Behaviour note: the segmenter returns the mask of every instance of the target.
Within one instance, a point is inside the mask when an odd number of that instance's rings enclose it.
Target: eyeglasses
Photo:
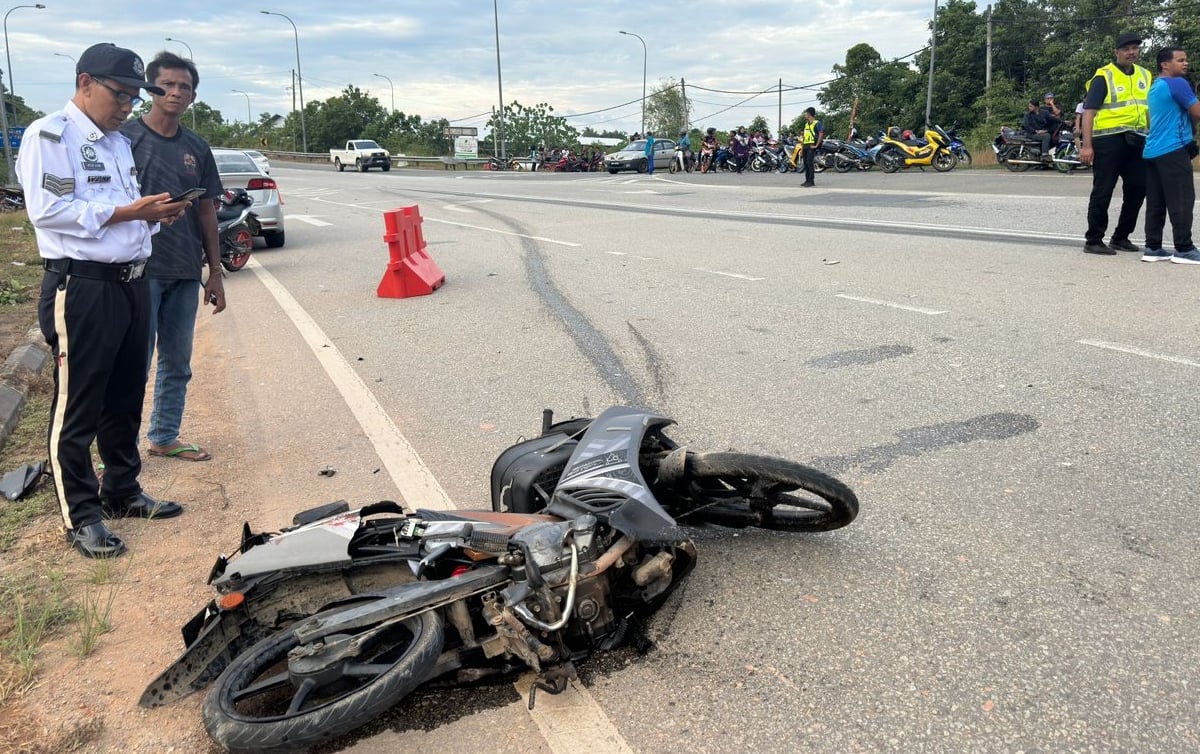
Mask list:
[[[133,96],[124,91],[115,88],[103,82],[101,79],[93,77],[95,82],[112,93],[118,104],[123,106],[128,104],[135,108],[139,106],[145,101],[139,96]]]

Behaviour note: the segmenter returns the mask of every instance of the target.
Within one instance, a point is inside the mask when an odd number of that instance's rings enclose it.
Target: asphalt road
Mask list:
[[[286,248],[255,251],[260,268],[229,277],[231,310],[211,327],[218,354],[206,368],[226,368],[246,410],[229,413],[264,437],[303,434],[317,456],[339,466],[337,493],[361,504],[401,493],[379,470],[382,458],[320,360],[321,349],[338,351],[458,506],[487,506],[490,463],[504,447],[537,431],[543,406],[562,416],[592,414],[615,402],[648,406],[679,420],[673,436],[697,449],[775,454],[824,468],[850,484],[861,497],[861,517],[846,530],[808,536],[712,529],[695,533],[701,560],[687,583],[646,629],[654,648],[606,656],[586,668],[587,690],[621,740],[634,752],[1018,752],[1174,752],[1200,749],[1198,563],[1200,469],[1192,455],[1199,429],[1200,268],[1081,253],[1089,174],[995,172],[819,175],[816,189],[801,189],[796,175],[568,175],[404,171],[354,173],[276,164],[288,216]],[[552,751],[510,686],[423,697],[371,728],[353,751],[465,750],[464,740],[512,751]],[[381,210],[418,204],[429,253],[446,274],[447,284],[430,296],[398,300],[374,295],[387,261]],[[312,482],[280,465],[234,470],[264,496],[263,515],[281,517],[310,504]],[[297,311],[319,330],[325,345],[309,348],[294,324]],[[284,311],[263,280],[288,292],[297,310]]]

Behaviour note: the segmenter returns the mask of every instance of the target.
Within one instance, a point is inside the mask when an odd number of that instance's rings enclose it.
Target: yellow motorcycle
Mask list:
[[[924,140],[912,138],[906,139],[897,127],[889,128],[875,157],[875,161],[885,173],[893,173],[903,168],[931,166],[938,172],[947,172],[954,169],[958,163],[958,158],[950,149],[951,137],[939,126],[932,126],[926,130]]]

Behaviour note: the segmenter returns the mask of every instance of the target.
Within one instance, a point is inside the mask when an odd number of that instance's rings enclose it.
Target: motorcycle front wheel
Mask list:
[[[347,657],[333,658],[321,665],[304,654],[319,647],[299,644],[291,630],[277,632],[237,656],[216,681],[202,708],[203,723],[213,741],[230,750],[265,750],[305,748],[342,735],[374,719],[424,682],[435,664],[443,645],[442,620],[436,612],[427,612],[383,628]],[[288,658],[296,649],[297,659]]]
[[[932,166],[936,172],[947,172],[952,170],[957,166],[958,162],[957,156],[953,152],[946,150],[940,150],[934,157],[932,161]]]
[[[772,530],[799,532],[827,531],[843,527],[852,522],[858,514],[859,503],[853,491],[843,483],[815,469],[785,459],[737,453],[689,454],[686,460],[682,492],[684,510],[671,510],[681,523],[701,522],[736,528],[752,526]],[[661,496],[669,498],[671,493],[665,491]]]
[[[963,147],[956,151],[956,155],[958,158],[959,164],[964,167],[969,167],[972,163],[972,158],[971,154],[967,148]]]

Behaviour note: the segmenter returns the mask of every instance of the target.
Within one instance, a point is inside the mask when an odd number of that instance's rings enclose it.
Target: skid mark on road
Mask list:
[[[861,466],[870,472],[882,472],[902,457],[918,457],[931,452],[974,442],[1007,439],[1034,432],[1041,424],[1031,415],[1002,412],[978,416],[963,420],[908,428],[897,431],[898,442],[862,449],[853,454],[813,459],[812,465],[834,475]]]

